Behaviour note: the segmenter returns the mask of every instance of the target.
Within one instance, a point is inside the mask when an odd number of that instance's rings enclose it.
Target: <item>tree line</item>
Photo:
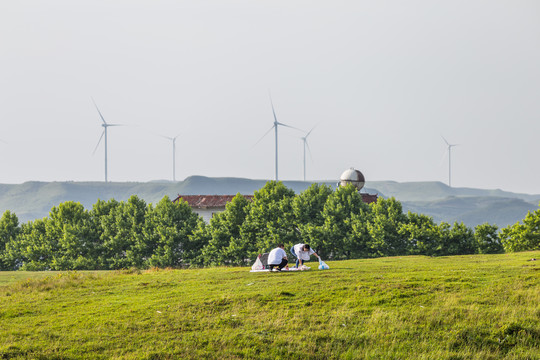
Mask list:
[[[246,265],[254,261],[257,254],[268,251],[281,242],[288,248],[297,243],[309,243],[323,259],[334,260],[404,255],[423,255],[434,256],[531,250],[540,249],[540,210],[528,214],[523,221],[500,231],[496,225],[482,224],[472,229],[461,223],[435,223],[431,217],[410,212],[404,213],[400,202],[393,198],[379,200],[367,205],[353,186],[340,187],[335,190],[326,185],[314,184],[299,195],[279,182],[271,181],[254,194],[251,202],[238,193],[228,204],[224,212],[216,213],[207,225],[184,201],[174,203],[166,196],[154,206],[134,195],[125,202],[112,199],[108,201],[100,200],[88,211],[80,203],[69,201],[52,208],[48,217],[20,224],[15,213],[6,210],[0,219],[0,270],[105,270],[131,268]]]

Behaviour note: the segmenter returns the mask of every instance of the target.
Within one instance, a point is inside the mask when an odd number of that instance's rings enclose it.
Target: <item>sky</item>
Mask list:
[[[262,137],[273,125],[270,93],[278,121],[298,129],[279,127],[279,180],[303,180],[303,147],[301,137],[311,129],[306,165],[306,180],[337,180],[343,171],[354,166],[370,181],[449,181],[449,164],[446,140],[451,144],[452,186],[540,194],[540,41],[540,3],[536,0],[371,1],[357,0],[231,0],[114,0],[26,0],[0,2],[0,183],[16,184],[28,181],[104,181],[104,142],[96,146],[103,130],[93,99],[108,123],[126,125],[108,128],[108,180],[115,182],[172,179],[172,142],[161,136],[178,137],[176,143],[176,180],[182,180],[191,175],[275,179],[274,132]]]

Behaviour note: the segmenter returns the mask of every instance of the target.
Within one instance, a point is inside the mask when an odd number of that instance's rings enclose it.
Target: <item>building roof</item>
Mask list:
[[[364,202],[365,203],[369,204],[370,203],[377,202],[378,196],[377,194],[372,194],[363,193],[359,194],[361,195]]]
[[[178,197],[172,201],[174,202],[178,202],[180,198],[187,202],[190,207],[194,208],[199,208],[203,209],[212,208],[224,208],[228,202],[229,202],[237,195],[178,195]],[[254,195],[243,195],[247,200],[251,201]]]

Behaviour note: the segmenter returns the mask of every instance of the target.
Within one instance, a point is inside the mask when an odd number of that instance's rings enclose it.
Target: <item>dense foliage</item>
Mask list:
[[[369,205],[363,202],[361,195],[352,186],[333,189],[324,185],[314,184],[298,196],[280,182],[271,181],[255,193],[251,202],[239,194],[228,204],[225,211],[215,215],[207,225],[185,202],[172,203],[167,196],[154,206],[135,196],[124,202],[99,200],[91,210],[86,210],[80,203],[66,202],[52,208],[48,217],[21,224],[12,212],[6,211],[0,219],[0,270],[56,270],[109,269],[222,265],[245,265],[251,263],[258,254],[267,251],[283,242],[288,250],[295,243],[308,243],[325,259],[345,259],[405,255],[425,255],[434,256],[530,250],[540,249],[540,210],[528,214],[523,222],[503,229],[500,233],[495,225],[483,224],[471,229],[461,223],[435,223],[432,218],[422,214],[404,213],[400,202],[393,198],[383,199]]]
[[[193,230],[203,222],[185,202],[173,203],[166,196],[155,206],[148,205],[136,196],[132,196],[127,202],[119,202],[115,200],[99,201],[87,212],[80,203],[66,202],[52,208],[48,217],[23,224],[19,227],[16,217],[9,212],[4,213],[0,221],[0,237],[4,252],[0,254],[3,270],[48,270],[117,269],[133,267],[145,268],[154,267],[180,267],[191,263],[200,252],[205,242],[192,236]]]

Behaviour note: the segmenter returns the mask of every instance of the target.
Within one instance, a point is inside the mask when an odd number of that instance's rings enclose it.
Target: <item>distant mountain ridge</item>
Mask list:
[[[540,195],[532,195],[509,192],[498,189],[494,190],[490,190],[470,188],[458,188],[450,187],[443,183],[439,182],[410,182],[400,183],[392,181],[374,181],[369,183],[370,186],[377,189],[388,196],[398,197],[402,201],[430,201],[455,196],[488,196],[521,199],[528,202],[536,202],[540,201]]]
[[[125,201],[132,195],[137,195],[148,203],[156,203],[166,195],[173,199],[178,195],[196,195],[201,194],[210,195],[251,194],[264,186],[267,180],[257,180],[241,178],[213,178],[201,176],[190,176],[183,181],[173,182],[169,181],[133,182],[40,182],[34,181],[21,184],[0,184],[0,211],[10,210],[16,214],[22,223],[47,216],[52,207],[66,201],[78,201],[89,210],[98,199],[107,200],[113,198],[120,201]],[[473,226],[486,222],[496,224],[501,227],[514,223],[524,218],[528,211],[536,210],[540,201],[540,195],[521,194],[496,190],[488,190],[465,188],[451,188],[440,182],[410,182],[402,183],[391,181],[372,181],[361,191],[385,197],[393,197],[402,202],[404,209],[432,216],[435,221],[463,222],[469,226]],[[305,190],[314,182],[326,184],[335,187],[337,181],[282,181],[286,186],[299,193]]]

